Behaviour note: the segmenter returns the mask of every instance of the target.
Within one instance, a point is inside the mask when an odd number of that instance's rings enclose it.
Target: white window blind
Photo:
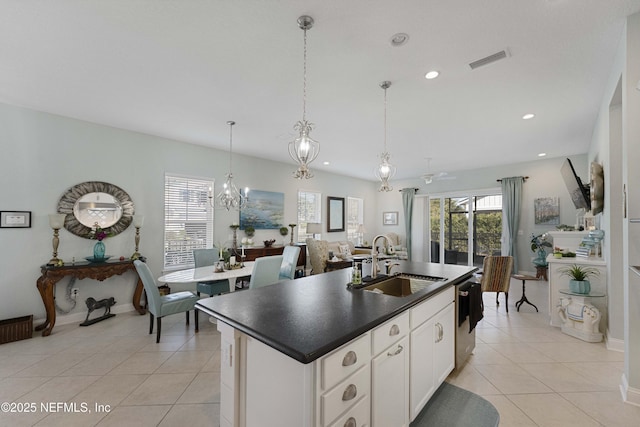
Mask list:
[[[307,223],[321,223],[321,193],[308,191],[298,191],[298,242],[304,243],[307,237],[312,237],[312,235],[307,233]]]
[[[165,175],[165,217],[164,250],[164,269],[188,268],[193,267],[194,263],[192,250],[196,249],[213,247],[213,210],[209,204],[208,196],[210,189],[215,188],[212,180],[172,175]]]

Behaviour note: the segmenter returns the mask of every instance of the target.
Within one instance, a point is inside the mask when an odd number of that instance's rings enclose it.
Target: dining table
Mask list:
[[[176,271],[166,274],[158,278],[158,282],[168,284],[179,284],[194,283],[227,279],[229,282],[229,292],[234,292],[236,288],[235,283],[238,277],[251,276],[255,262],[254,261],[244,262],[243,267],[238,268],[226,269],[220,272],[215,272],[215,266],[213,265]]]

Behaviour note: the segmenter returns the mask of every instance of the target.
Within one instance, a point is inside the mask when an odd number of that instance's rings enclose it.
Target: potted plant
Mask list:
[[[532,251],[537,253],[537,257],[533,261],[533,265],[542,267],[547,266],[546,257],[546,247],[551,248],[552,244],[547,240],[547,234],[536,235],[538,236],[532,234],[531,243],[530,247]]]
[[[586,294],[590,293],[591,287],[589,280],[590,277],[595,277],[599,276],[599,271],[593,267],[582,266],[573,264],[575,265],[562,268],[558,270],[561,274],[570,278],[569,283],[570,291],[579,294]]]
[[[252,226],[246,226],[244,229],[245,234],[250,238],[254,236],[255,232],[255,228]]]

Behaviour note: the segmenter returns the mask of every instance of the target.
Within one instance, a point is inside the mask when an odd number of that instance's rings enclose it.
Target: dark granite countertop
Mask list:
[[[463,282],[476,271],[475,267],[426,263],[401,262],[399,267],[394,267],[394,271],[406,273],[445,277],[449,280],[435,283],[412,295],[401,298],[354,289],[347,289],[346,284],[350,282],[351,268],[297,279],[253,290],[236,292],[200,300],[195,307],[221,320],[238,330],[303,363],[309,363],[337,348],[445,288]]]

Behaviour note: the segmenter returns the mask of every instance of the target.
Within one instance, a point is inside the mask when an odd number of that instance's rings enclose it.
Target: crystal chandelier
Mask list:
[[[299,131],[299,136],[294,140],[289,143],[288,147],[290,156],[299,166],[297,170],[293,173],[293,177],[299,179],[303,178],[308,179],[313,177],[313,173],[309,170],[308,165],[315,160],[319,153],[319,143],[310,137],[309,134],[315,125],[306,120],[306,80],[307,36],[307,30],[312,28],[314,21],[312,17],[304,15],[299,17],[297,21],[299,26],[304,32],[304,55],[303,78],[303,111],[302,120],[297,122],[294,126],[294,130]]]
[[[216,203],[219,208],[224,208],[228,211],[232,208],[239,210],[245,207],[248,199],[249,188],[245,187],[243,195],[237,188],[233,181],[232,164],[232,130],[235,123],[234,121],[227,121],[227,125],[229,125],[230,129],[229,170],[228,174],[226,176],[226,181],[223,185],[223,188],[216,197]]]
[[[379,189],[380,192],[388,192],[393,190],[393,187],[389,185],[389,180],[396,174],[396,168],[389,161],[391,156],[387,149],[387,90],[391,85],[391,81],[385,81],[380,84],[380,87],[384,89],[384,149],[380,156],[381,162],[376,171],[376,175],[381,182]]]

